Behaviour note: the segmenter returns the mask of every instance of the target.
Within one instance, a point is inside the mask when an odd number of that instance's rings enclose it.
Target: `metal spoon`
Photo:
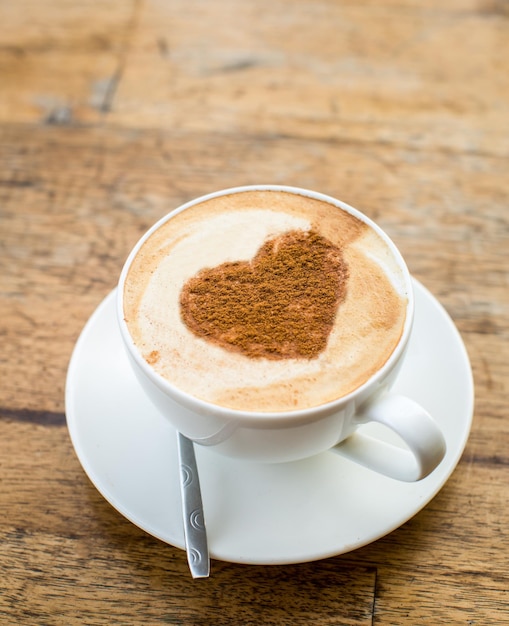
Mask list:
[[[181,479],[180,483],[181,489],[185,542],[189,567],[193,578],[204,578],[209,576],[210,570],[210,563],[199,479],[193,444],[189,439],[180,433],[177,433],[177,440]]]

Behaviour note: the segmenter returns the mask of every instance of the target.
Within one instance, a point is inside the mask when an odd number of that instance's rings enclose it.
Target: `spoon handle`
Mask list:
[[[182,502],[185,542],[189,566],[193,578],[204,578],[209,576],[210,564],[205,523],[198,472],[193,443],[181,433],[177,433],[177,439],[181,480],[180,479]]]

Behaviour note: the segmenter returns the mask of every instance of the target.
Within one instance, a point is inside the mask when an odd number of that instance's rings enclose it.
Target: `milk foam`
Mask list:
[[[398,342],[404,325],[406,305],[403,275],[387,244],[364,223],[327,203],[282,192],[245,192],[212,200],[178,213],[158,229],[142,246],[130,268],[124,292],[124,309],[129,330],[140,351],[157,372],[181,389],[204,400],[232,408],[255,411],[282,411],[319,405],[345,395],[361,384],[383,365]],[[341,247],[350,272],[346,299],[339,307],[326,349],[315,359],[268,360],[263,358],[255,359],[221,348],[193,334],[183,323],[180,315],[179,298],[183,285],[201,269],[214,267],[226,262],[251,260],[267,239],[294,230],[308,231],[313,228]]]

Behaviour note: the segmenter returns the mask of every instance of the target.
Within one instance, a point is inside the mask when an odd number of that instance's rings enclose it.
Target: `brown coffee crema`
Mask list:
[[[360,386],[382,367],[398,344],[405,323],[407,302],[405,277],[388,244],[362,220],[327,202],[283,191],[260,190],[239,192],[203,201],[173,215],[143,243],[132,262],[124,286],[124,311],[128,329],[141,354],[155,371],[182,390],[201,399],[229,408],[255,412],[286,411],[311,407],[338,399]]]
[[[314,231],[291,231],[265,242],[252,260],[225,263],[215,268],[202,270],[184,285],[180,297],[181,315],[186,326],[196,335],[225,349],[239,352],[251,358],[284,359],[315,358],[324,350],[333,324],[337,308],[346,293],[348,271],[339,248]]]

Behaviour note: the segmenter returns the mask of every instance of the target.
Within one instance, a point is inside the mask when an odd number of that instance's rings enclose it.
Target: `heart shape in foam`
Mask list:
[[[201,270],[184,285],[180,297],[181,317],[186,326],[196,335],[227,350],[241,353],[251,358],[286,359],[301,358],[310,359],[316,357],[325,349],[338,307],[345,296],[348,277],[348,270],[340,248],[316,232],[296,230],[285,233],[265,242],[251,261],[228,262],[216,267]]]

